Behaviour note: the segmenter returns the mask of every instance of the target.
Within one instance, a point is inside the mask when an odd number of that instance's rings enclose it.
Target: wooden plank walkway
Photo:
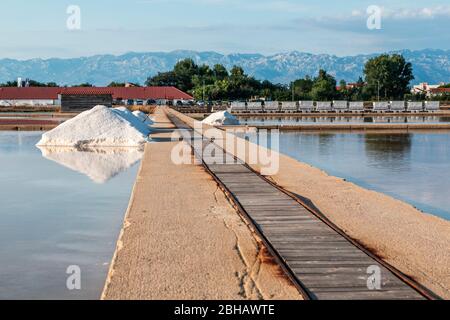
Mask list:
[[[217,155],[229,159],[235,159],[210,141],[203,141],[203,147],[215,150],[216,156],[202,158],[204,164],[244,211],[247,217],[285,266],[291,277],[311,299],[426,299],[423,295],[414,289],[391,271],[323,221],[293,198],[268,182],[241,162],[233,164],[217,164]],[[375,266],[380,272],[380,289],[370,290],[368,284],[374,284],[370,281],[371,269]],[[179,128],[190,129],[185,124],[175,117],[170,118]]]

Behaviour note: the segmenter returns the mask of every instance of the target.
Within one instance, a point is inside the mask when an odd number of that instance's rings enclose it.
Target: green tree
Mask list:
[[[337,95],[336,85],[336,81],[334,77],[330,75],[324,70],[320,69],[318,76],[314,79],[314,83],[312,87],[311,94],[312,99],[319,101],[330,100],[334,99]]]
[[[207,70],[203,65],[200,69],[192,59],[185,59],[176,63],[172,71],[166,72],[159,72],[156,76],[147,78],[146,85],[153,86],[175,86],[183,91],[190,92],[194,87],[194,76],[201,76],[200,72]]]
[[[199,68],[192,59],[188,58],[180,61],[174,66],[173,72],[177,81],[177,87],[181,90],[186,92],[192,90],[194,86],[193,82],[193,78],[195,75],[199,75]]]
[[[213,69],[214,77],[219,80],[223,80],[227,78],[228,78],[229,74],[227,70],[224,66],[220,64],[216,64]]]
[[[365,92],[372,97],[377,97],[379,96],[385,100],[390,99],[402,99],[405,93],[409,93],[409,87],[410,81],[414,79],[412,64],[406,61],[402,55],[397,54],[387,55],[389,54],[384,54],[371,59],[366,64],[364,70],[366,84],[365,88]]]
[[[125,87],[125,83],[121,82],[116,82],[115,81],[111,82],[109,85],[108,83],[108,87]]]
[[[156,75],[153,77],[149,77],[145,83],[148,86],[177,86],[178,84],[178,80],[174,72],[170,71],[171,72],[160,72]]]
[[[87,82],[85,83],[80,83],[82,84],[71,86],[74,87],[94,87],[91,83]]]
[[[313,86],[314,82],[311,78],[310,76],[306,76],[305,78],[296,80],[293,82],[294,90],[294,98],[297,100],[306,100],[311,99],[311,93]]]

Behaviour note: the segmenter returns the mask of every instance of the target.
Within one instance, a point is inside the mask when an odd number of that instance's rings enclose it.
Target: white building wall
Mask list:
[[[20,99],[18,100],[0,100],[0,106],[49,106],[56,105],[57,100],[28,100]]]

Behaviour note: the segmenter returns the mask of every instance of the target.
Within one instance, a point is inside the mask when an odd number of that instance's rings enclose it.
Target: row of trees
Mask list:
[[[58,87],[58,84],[54,82],[52,82],[44,83],[33,80],[25,80],[27,81],[22,81],[22,86],[26,86],[27,85],[31,87]],[[0,87],[17,87],[18,85],[18,81],[16,80],[14,81],[8,81],[5,83],[0,83]]]
[[[189,92],[198,100],[223,100],[246,99],[253,97],[264,97],[269,99],[282,101],[303,99],[320,100],[344,99],[349,100],[369,100],[374,99],[386,100],[403,98],[405,94],[409,93],[409,82],[414,79],[411,63],[406,62],[403,56],[396,54],[390,55],[384,54],[369,60],[366,64],[364,70],[365,79],[360,78],[356,85],[348,86],[344,80],[340,81],[338,91],[336,79],[324,70],[319,70],[318,75],[314,78],[308,76],[304,78],[293,81],[290,85],[274,84],[266,80],[260,81],[251,76],[247,75],[241,67],[235,66],[229,71],[222,65],[218,64],[211,68],[207,65],[198,65],[191,59],[186,59],[177,63],[172,71],[159,73],[147,79],[146,85],[169,86],[175,86],[184,91]]]
[[[46,83],[33,80],[29,79],[30,80],[23,80],[21,85],[24,87],[28,86],[29,87],[59,87],[58,83],[52,82],[48,82]],[[8,81],[5,83],[0,83],[0,87],[18,87],[18,81],[16,80],[14,81]],[[82,83],[77,85],[73,85],[73,87],[93,87],[93,85],[89,83]]]

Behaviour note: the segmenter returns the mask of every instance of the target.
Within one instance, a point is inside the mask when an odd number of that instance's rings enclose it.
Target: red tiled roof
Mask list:
[[[429,92],[434,93],[450,93],[450,88],[434,88],[429,90],[431,91]]]
[[[193,99],[193,97],[182,91],[174,87],[113,87],[113,98],[132,99],[165,99],[172,100],[176,99],[189,100]]]
[[[62,88],[44,87],[46,88],[38,87],[29,87],[25,88],[11,87],[0,87],[0,100],[54,100],[58,99],[58,94]]]
[[[112,94],[114,99],[165,99],[172,100],[176,99],[185,100],[190,100],[194,98],[186,93],[174,87],[73,87],[69,88],[55,87],[24,87],[20,88],[16,87],[0,87],[0,100],[57,100],[59,94],[75,94],[79,95],[100,94]]]
[[[94,95],[98,94],[103,95],[101,94],[109,95],[113,95],[113,90],[110,90],[113,88],[106,88],[100,87],[102,88],[96,87],[72,87],[68,88],[63,88],[62,87],[58,94],[75,95]]]

